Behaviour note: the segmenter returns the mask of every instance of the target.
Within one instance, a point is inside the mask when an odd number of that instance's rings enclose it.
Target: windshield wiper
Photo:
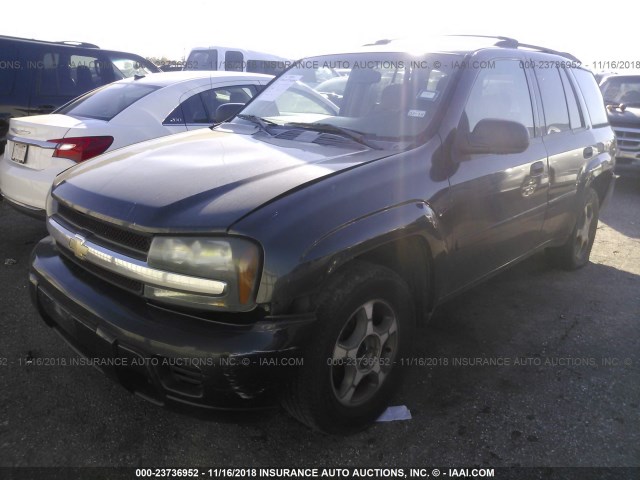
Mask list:
[[[237,117],[255,124],[259,126],[263,131],[271,136],[273,136],[267,129],[268,126],[279,125],[276,123],[271,121],[255,115],[245,114],[238,114]]]
[[[282,125],[288,127],[292,127],[306,129],[326,133],[333,133],[347,137],[361,144],[373,149],[380,149],[380,148],[368,142],[364,139],[365,134],[354,130],[325,123],[314,123],[292,122]]]

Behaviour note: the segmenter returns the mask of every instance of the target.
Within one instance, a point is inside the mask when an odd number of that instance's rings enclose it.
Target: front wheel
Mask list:
[[[296,418],[314,429],[334,433],[347,433],[361,429],[376,419],[386,407],[400,379],[399,359],[409,351],[415,323],[411,296],[404,280],[387,268],[355,261],[339,273],[318,298],[316,324],[304,356],[304,364],[287,386],[282,405]]]
[[[589,187],[584,191],[584,198],[577,216],[576,224],[570,236],[565,244],[560,247],[547,249],[547,253],[552,263],[568,270],[572,270],[580,268],[588,263],[596,233],[599,216],[599,198],[596,192],[593,188]]]

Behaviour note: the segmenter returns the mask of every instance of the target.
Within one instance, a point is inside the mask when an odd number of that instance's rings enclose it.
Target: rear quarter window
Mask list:
[[[592,73],[586,70],[580,69],[572,69],[580,90],[584,98],[593,127],[608,125],[608,119],[604,102],[601,92]]]
[[[120,113],[125,109],[147,95],[161,87],[150,85],[143,85],[131,83],[118,83],[109,85],[77,99],[59,109],[56,113],[91,118],[108,121]]]

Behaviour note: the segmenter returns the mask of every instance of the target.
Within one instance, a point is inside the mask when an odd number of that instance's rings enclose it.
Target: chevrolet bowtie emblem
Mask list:
[[[69,247],[77,258],[84,259],[89,250],[89,249],[85,244],[85,239],[83,236],[76,234],[74,237],[69,239]]]

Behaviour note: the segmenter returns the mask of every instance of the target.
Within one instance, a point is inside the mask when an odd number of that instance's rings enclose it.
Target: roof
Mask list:
[[[92,48],[99,49],[97,45],[85,42],[76,41],[72,40],[50,41],[34,39],[1,35],[0,34],[0,39],[8,40],[12,41],[29,42],[45,44],[52,45],[66,46],[71,47]]]
[[[115,83],[136,83],[164,87],[178,83],[190,81],[196,79],[217,79],[221,81],[225,80],[260,79],[269,81],[274,77],[270,75],[247,72],[211,71],[206,71],[198,70],[196,71],[188,71],[166,72],[154,73],[141,77],[133,77],[121,80]]]
[[[515,39],[509,37],[499,36],[471,35],[451,35],[447,36],[432,36],[392,39],[382,39],[355,49],[353,53],[362,52],[408,52],[418,54],[430,53],[435,52],[464,54],[484,49],[491,48],[520,49],[558,55],[577,62],[577,58],[568,53],[554,50],[546,47],[522,43]]]

